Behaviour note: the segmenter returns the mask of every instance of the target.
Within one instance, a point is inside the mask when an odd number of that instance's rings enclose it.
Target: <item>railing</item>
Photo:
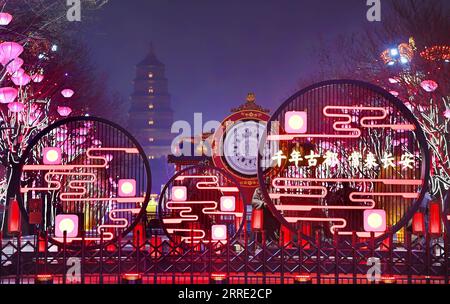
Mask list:
[[[240,238],[217,245],[207,242],[201,242],[194,245],[184,242],[177,245],[154,234],[141,244],[137,244],[126,238],[93,250],[83,244],[78,250],[71,250],[65,243],[59,247],[44,240],[39,241],[36,235],[33,239],[25,240],[18,237],[1,242],[0,283],[34,283],[38,277],[51,276],[54,283],[120,283],[126,274],[138,274],[143,283],[153,284],[178,283],[194,284],[209,283],[213,277],[218,275],[229,283],[238,284],[289,284],[299,282],[308,282],[322,284],[336,283],[363,284],[395,280],[398,283],[431,283],[448,284],[450,271],[449,236],[433,237],[429,235],[417,237],[406,232],[404,243],[394,243],[391,234],[388,241],[376,244],[373,237],[369,239],[366,246],[358,246],[355,241],[356,237],[345,238],[336,236],[333,240],[325,240],[318,237],[313,241],[303,239],[300,234],[295,240],[285,244],[265,240],[264,235],[258,239],[253,235],[242,234]]]

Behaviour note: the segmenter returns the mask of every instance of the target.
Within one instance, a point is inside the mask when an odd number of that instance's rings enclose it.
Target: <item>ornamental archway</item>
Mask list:
[[[335,234],[351,236],[354,232],[361,242],[369,236],[384,237],[387,231],[398,232],[398,237],[402,236],[401,228],[405,227],[418,207],[425,193],[429,175],[429,154],[425,137],[417,121],[400,100],[378,87],[361,81],[345,80],[332,80],[312,85],[298,92],[283,103],[270,118],[264,138],[260,142],[258,161],[258,177],[262,192],[273,214],[277,216],[281,223],[296,232],[301,232],[307,237],[320,233],[331,238]],[[268,144],[272,147],[269,154],[263,148]]]
[[[48,233],[49,240],[53,243],[61,245],[66,237],[67,247],[78,247],[84,239],[86,247],[96,247],[104,243],[113,241],[119,236],[125,236],[136,224],[144,213],[150,197],[151,185],[151,175],[149,163],[141,146],[126,130],[116,124],[101,118],[91,117],[71,117],[57,122],[44,129],[30,142],[20,161],[20,172],[15,183],[20,184],[18,197],[22,213],[26,221],[39,231]]]

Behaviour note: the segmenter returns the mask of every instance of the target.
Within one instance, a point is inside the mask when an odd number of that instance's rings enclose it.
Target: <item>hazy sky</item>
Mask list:
[[[107,73],[109,87],[116,89],[126,98],[131,94],[136,63],[143,59],[147,52],[150,41],[154,43],[157,55],[165,65],[176,119],[192,120],[193,112],[203,112],[207,119],[221,120],[228,114],[230,109],[242,103],[250,90],[256,93],[257,102],[273,110],[298,88],[298,78],[308,76],[316,67],[312,46],[317,44],[320,36],[331,39],[340,34],[357,31],[370,22],[366,20],[366,0],[183,0],[110,0],[109,4],[95,13],[95,19],[87,24],[85,36],[99,69]]]

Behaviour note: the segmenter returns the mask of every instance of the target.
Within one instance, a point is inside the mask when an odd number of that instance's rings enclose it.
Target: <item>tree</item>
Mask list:
[[[51,123],[65,116],[83,114],[90,103],[100,104],[106,100],[105,88],[101,79],[96,78],[95,69],[89,59],[87,49],[78,39],[74,39],[74,29],[65,18],[67,8],[65,2],[51,1],[23,0],[25,1],[0,1],[1,12],[10,14],[13,18],[9,24],[0,27],[1,46],[14,46],[19,52],[13,56],[5,56],[10,54],[6,47],[0,56],[9,58],[2,62],[3,68],[0,73],[0,88],[8,88],[1,92],[15,95],[13,100],[3,100],[4,104],[0,105],[0,179],[0,206],[6,206],[9,198],[14,197],[17,185],[12,185],[11,180],[12,176],[17,173],[17,165],[19,160],[32,137]],[[69,89],[75,93],[70,99],[62,97],[62,89]],[[3,213],[2,229],[4,232],[6,212]],[[93,7],[98,1],[86,1]]]
[[[432,156],[430,193],[438,198],[444,196],[450,185],[450,147],[448,143],[450,139],[450,37],[448,33],[450,26],[449,12],[444,9],[441,2],[436,0],[398,0],[385,3],[388,10],[383,17],[382,28],[374,29],[372,23],[363,32],[339,37],[338,41],[326,42],[322,41],[314,51],[317,57],[320,68],[315,76],[306,81],[301,81],[302,86],[310,82],[333,78],[350,78],[363,80],[379,85],[402,100],[418,120],[426,135]]]

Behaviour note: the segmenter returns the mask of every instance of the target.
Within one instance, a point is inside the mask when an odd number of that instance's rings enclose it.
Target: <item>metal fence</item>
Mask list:
[[[140,238],[121,238],[114,242],[92,250],[82,242],[78,250],[69,249],[65,243],[59,247],[46,241],[46,235],[29,239],[17,237],[1,241],[0,284],[27,284],[51,278],[52,283],[68,283],[97,284],[120,283],[128,277],[138,277],[141,282],[147,284],[201,284],[219,281],[235,284],[289,284],[301,282],[323,284],[358,284],[395,282],[400,283],[427,283],[448,284],[450,271],[449,244],[450,239],[448,235],[437,237],[428,235],[416,237],[407,232],[403,243],[394,243],[392,234],[384,243],[376,243],[372,236],[365,245],[356,244],[356,237],[345,238],[337,236],[330,241],[317,236],[314,240],[303,239],[299,234],[293,241],[283,244],[276,241],[265,241],[264,234],[257,237],[253,234],[242,233],[238,239],[218,244],[207,242],[175,244],[159,235],[151,234],[142,243],[137,243]]]

